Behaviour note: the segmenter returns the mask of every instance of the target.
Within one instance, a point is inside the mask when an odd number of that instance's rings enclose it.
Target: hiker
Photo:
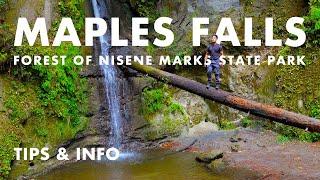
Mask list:
[[[212,74],[214,71],[216,83],[215,84],[215,88],[218,89],[220,88],[221,81],[220,76],[220,58],[223,54],[223,49],[221,45],[217,43],[218,37],[217,35],[213,35],[211,42],[208,47],[207,50],[205,57],[205,61],[210,55],[210,58],[211,64],[207,66],[207,73],[208,81],[207,88],[209,89],[212,85]]]

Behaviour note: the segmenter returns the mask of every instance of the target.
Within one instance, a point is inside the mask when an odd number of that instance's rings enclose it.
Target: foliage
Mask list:
[[[185,108],[180,104],[176,102],[172,101],[173,95],[170,91],[168,86],[163,84],[162,83],[159,87],[151,88],[147,88],[143,91],[142,96],[142,106],[140,110],[145,117],[151,116],[159,112],[166,113],[164,114],[176,113],[185,114]]]
[[[12,34],[9,30],[9,26],[6,24],[0,24],[0,63],[7,61],[10,55],[10,51],[12,50],[12,44],[14,37],[13,32]]]
[[[219,129],[228,130],[235,129],[236,127],[236,125],[231,121],[224,119],[220,120],[219,119],[218,126],[221,128]]]
[[[9,0],[0,0],[0,9],[1,11],[7,9],[8,3],[7,5],[8,1]]]
[[[276,73],[276,86],[278,90],[275,95],[275,100],[277,106],[283,107],[289,110],[299,112],[319,119],[320,105],[320,76],[318,68],[320,61],[314,61],[310,60],[314,54],[320,56],[319,52],[315,53],[314,52],[310,52],[306,49],[301,49],[299,50],[291,51],[288,53],[294,55],[294,52],[306,55],[306,60],[310,64],[304,67],[290,66],[284,66],[278,69]],[[310,141],[312,142],[320,140],[320,134],[314,133],[308,133],[300,129],[278,124],[277,123],[275,130],[284,135],[290,138],[297,138],[304,141]],[[304,103],[299,105],[299,104],[300,101]]]
[[[152,55],[150,56],[154,55],[156,48],[153,44],[149,44],[146,48],[146,53],[147,51],[148,55]]]
[[[280,51],[279,55],[285,56],[290,55],[304,55],[305,57],[306,66],[284,66],[278,67],[275,73],[276,92],[274,97],[275,99],[276,105],[287,109],[293,111],[299,112],[312,117],[320,118],[320,73],[318,69],[320,62],[318,58],[320,55],[318,48],[320,44],[320,25],[320,4],[319,0],[310,0],[310,9],[309,13],[305,18],[304,28],[307,35],[306,47],[295,48],[285,47]],[[276,123],[274,124],[274,130],[280,133],[282,139],[298,139],[304,141],[311,142],[320,141],[320,133],[310,133],[300,129]]]
[[[171,113],[179,113],[183,114],[185,113],[185,109],[181,104],[174,102],[173,102],[169,105],[168,110],[168,112]]]
[[[147,88],[143,91],[142,96],[142,105],[140,111],[146,120],[148,120],[151,126],[150,130],[146,134],[147,138],[151,140],[163,136],[168,135],[172,135],[174,136],[179,134],[184,126],[188,123],[188,116],[185,109],[182,105],[178,103],[173,101],[173,93],[167,85],[161,84],[152,88]],[[157,119],[155,115],[160,115],[161,119]]]
[[[255,0],[244,0],[244,4],[247,6],[253,5],[254,1]]]
[[[80,79],[79,74],[81,67],[74,65],[72,61],[72,57],[79,55],[80,49],[76,47],[69,45],[63,45],[55,50],[57,54],[63,55],[67,56],[66,61],[66,65],[51,66],[50,68],[43,66],[33,66],[33,68],[37,73],[41,79],[41,88],[40,99],[42,99],[43,103],[46,107],[52,107],[55,113],[59,118],[69,121],[78,121],[80,117],[85,111],[81,108],[81,104],[84,104],[86,99],[86,82],[84,79]]]
[[[84,9],[83,4],[84,0],[59,0],[58,7],[59,5],[59,13],[61,17],[72,17],[72,19],[74,22],[76,30],[81,30],[84,26],[85,13],[83,9]]]
[[[313,117],[320,119],[320,101],[314,103],[310,106],[311,108],[310,107],[311,110],[310,115]]]
[[[139,15],[143,17],[148,17],[151,22],[153,22],[160,16],[159,12],[156,11],[156,7],[158,0],[130,0],[131,4],[136,8]]]
[[[9,175],[11,168],[11,159],[12,161],[15,157],[15,155],[13,149],[17,147],[19,147],[20,141],[18,137],[13,133],[7,133],[9,134],[4,134],[1,136],[0,137],[0,146],[1,144],[0,153],[0,180],[2,176],[3,177],[7,177]]]
[[[155,89],[145,89],[142,94],[142,99],[143,107],[141,110],[144,115],[151,115],[161,110],[170,102],[170,98],[166,92],[166,86],[163,86],[163,87]]]
[[[240,122],[241,126],[245,128],[249,127],[253,125],[253,121],[248,117],[243,118]]]
[[[305,31],[307,35],[309,44],[307,45],[312,46],[320,46],[320,2],[317,0],[310,0],[310,10],[309,15],[305,17],[305,21],[304,26],[305,24]]]
[[[276,86],[277,90],[275,94],[275,99],[276,105],[287,109],[293,111],[299,112],[307,115],[312,117],[319,118],[320,106],[319,107],[320,101],[320,73],[318,69],[320,61],[316,58],[320,56],[320,52],[315,47],[309,48],[294,48],[285,47],[279,54],[284,56],[289,55],[305,55],[306,66],[284,66],[278,67],[275,74],[276,76]],[[291,139],[296,138],[305,141],[312,142],[320,140],[320,134],[314,133],[309,133],[297,128],[295,128],[279,124],[276,124],[275,130],[281,134]],[[308,42],[309,44],[314,42]]]
[[[320,134],[318,133],[313,133],[307,132],[301,129],[296,128],[289,126],[277,123],[276,122],[274,129],[275,131],[280,133],[280,135],[285,137],[290,140],[292,139],[296,139],[307,142],[315,142],[320,140]]]
[[[9,97],[5,102],[5,107],[9,110],[10,110],[8,114],[11,121],[15,124],[23,124],[26,119],[27,119],[29,115],[28,113],[29,109],[25,107],[27,106],[30,108],[32,107],[31,103],[29,104],[28,102],[24,103],[23,99],[25,98],[29,98],[29,95],[27,95],[24,93],[23,93],[18,89],[16,88],[19,87],[14,85],[16,84],[13,80],[12,85],[12,91],[9,93],[12,93]]]
[[[22,141],[24,147],[41,147],[49,145],[53,151],[57,145],[69,139],[74,138],[77,133],[85,128],[88,122],[85,116],[87,109],[87,81],[81,78],[79,74],[83,67],[75,65],[72,61],[72,57],[83,54],[81,47],[74,47],[68,43],[63,44],[59,47],[43,47],[36,43],[34,47],[24,46],[14,48],[7,45],[12,43],[13,36],[6,25],[0,25],[0,61],[6,61],[12,54],[27,55],[54,56],[66,56],[65,65],[49,66],[38,65],[36,66],[27,66],[19,65],[10,68],[10,75],[0,77],[1,83],[4,87],[4,109],[1,109],[0,115],[1,119],[0,124],[3,127],[14,127],[0,130],[0,179],[7,177],[10,171],[11,162],[14,158],[12,149],[19,146]],[[77,30],[80,32],[84,26],[84,10],[82,6],[83,0],[59,0],[59,7],[58,11],[59,15],[53,25],[50,34],[51,39],[58,26],[61,17],[72,17]],[[14,131],[13,128],[19,129]],[[4,125],[1,123],[9,123]]]
[[[285,143],[291,140],[293,140],[289,137],[284,135],[282,135],[281,134],[277,136],[277,142],[280,143]]]

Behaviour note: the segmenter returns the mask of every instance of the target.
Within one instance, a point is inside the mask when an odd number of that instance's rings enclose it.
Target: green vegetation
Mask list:
[[[236,125],[231,121],[224,119],[220,120],[219,119],[218,126],[221,128],[219,129],[226,130],[231,130],[236,128]]]
[[[173,102],[169,105],[168,110],[168,112],[171,113],[179,113],[184,114],[185,112],[186,114],[185,109],[181,104],[174,102]]]
[[[155,52],[156,48],[153,44],[149,44],[146,48],[146,52],[149,53],[147,54],[153,56]]]
[[[254,123],[249,117],[247,117],[243,118],[240,122],[241,126],[245,128],[252,126]]]
[[[8,176],[11,169],[10,167],[11,165],[11,160],[15,158],[15,154],[14,153],[13,148],[18,147],[20,143],[20,141],[16,134],[14,133],[7,133],[0,136],[1,147],[0,150],[0,160],[1,158],[0,165],[0,180],[2,177],[6,177]]]
[[[306,66],[283,66],[276,68],[275,75],[276,92],[274,97],[276,105],[292,111],[299,112],[312,117],[319,118],[320,106],[320,72],[318,68],[320,64],[318,57],[320,57],[319,46],[320,46],[319,39],[320,29],[318,25],[320,22],[320,2],[317,0],[310,0],[310,13],[305,17],[306,21],[304,26],[308,38],[305,47],[295,48],[284,47],[279,54],[284,56],[289,55],[304,55],[305,57]],[[282,135],[282,139],[298,139],[303,141],[314,142],[320,140],[320,133],[310,133],[300,129],[276,123],[275,122],[274,129]]]
[[[0,0],[0,10],[2,11],[7,9],[8,3],[7,5],[8,1],[6,0]]]
[[[136,9],[138,14],[143,17],[148,17],[151,22],[153,22],[160,16],[159,12],[155,11],[157,4],[158,0],[130,0],[130,2],[135,9]]]
[[[281,134],[277,136],[277,142],[282,144],[288,142],[292,140],[290,137],[283,135],[281,135]]]
[[[13,44],[13,36],[9,28],[5,25],[0,25],[0,62],[7,62],[9,57],[14,54],[25,55],[63,55],[67,57],[65,65],[49,66],[20,66],[8,67],[10,74],[0,76],[0,85],[3,87],[0,90],[4,94],[0,98],[0,125],[2,128],[0,131],[0,178],[7,178],[11,170],[11,162],[14,158],[13,147],[36,147],[41,148],[45,146],[50,147],[50,153],[54,153],[56,147],[60,144],[75,137],[75,135],[84,129],[89,121],[85,117],[88,108],[87,89],[87,81],[78,76],[83,67],[75,65],[71,60],[74,56],[83,54],[83,50],[79,47],[75,47],[68,43],[64,43],[61,47],[44,47],[37,45],[31,47],[26,45],[14,48],[9,44]],[[57,30],[61,17],[73,17],[74,22],[78,31],[81,32],[84,26],[84,19],[83,0],[60,0],[58,12],[59,15],[53,24],[49,38],[52,39],[55,31]],[[21,173],[28,169],[28,165],[23,164],[29,162],[24,162],[14,170]],[[37,159],[33,163],[41,161]]]
[[[161,110],[171,102],[171,98],[170,97],[168,93],[167,95],[167,86],[163,86],[163,87],[156,89],[145,89],[142,94],[142,97],[143,107],[141,110],[144,116],[148,116],[152,115]]]
[[[305,30],[307,34],[308,40],[308,44],[309,46],[318,45],[319,47],[320,43],[320,1],[318,0],[310,0],[309,4],[310,6],[310,10],[309,15],[305,17]]]
[[[184,126],[186,126],[188,121],[188,117],[185,108],[180,104],[172,100],[173,96],[173,92],[171,92],[168,86],[164,84],[159,84],[154,87],[145,89],[142,94],[142,106],[140,109],[141,114],[148,120],[152,128],[147,134],[147,138],[152,139],[160,136],[169,135],[175,135],[179,134]]]
[[[9,31],[9,26],[5,24],[0,24],[0,64],[7,61],[7,60],[10,56],[10,52],[11,52],[13,48],[11,44],[13,41],[14,36],[12,32]]]
[[[61,46],[53,49],[41,47],[33,47],[23,46],[16,51],[20,54],[24,54],[35,55],[39,53],[49,55],[62,55],[67,56],[65,66],[60,63],[56,66],[39,66],[23,67],[14,69],[14,74],[21,79],[39,82],[38,97],[42,103],[43,107],[52,110],[52,115],[53,115],[63,120],[70,122],[74,125],[79,123],[80,115],[84,113],[87,108],[80,105],[86,102],[86,81],[80,78],[78,74],[81,70],[81,66],[76,66],[72,61],[72,57],[81,54],[81,49],[70,44],[65,44]]]
[[[85,13],[83,5],[84,1],[85,0],[59,0],[59,11],[60,17],[72,17],[75,27],[77,31],[82,30],[84,26]],[[57,24],[56,26],[55,24],[56,28],[58,28]],[[81,31],[82,33],[83,36],[83,31]],[[56,32],[56,30],[53,31]],[[55,21],[58,22],[60,21]],[[81,36],[81,33],[80,34]]]

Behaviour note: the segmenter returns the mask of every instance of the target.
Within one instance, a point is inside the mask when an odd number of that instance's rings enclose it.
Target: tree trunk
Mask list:
[[[146,74],[156,79],[168,84],[172,85],[203,97],[225,105],[239,110],[245,112],[264,118],[284,124],[296,127],[307,130],[311,132],[320,132],[320,121],[314,118],[309,117],[304,115],[292,112],[279,108],[269,105],[260,103],[240,97],[228,92],[221,90],[217,90],[213,88],[207,89],[206,85],[200,83],[183,77],[160,70],[150,66],[141,65],[141,64],[134,62],[131,66],[127,66],[141,73]]]

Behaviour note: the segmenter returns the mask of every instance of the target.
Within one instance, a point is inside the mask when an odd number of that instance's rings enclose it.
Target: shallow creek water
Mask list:
[[[63,180],[76,179],[124,179],[122,180],[132,179],[183,179],[235,179],[236,175],[230,172],[223,175],[217,175],[203,165],[195,161],[195,155],[191,153],[177,153],[168,155],[168,152],[160,152],[150,152],[139,154],[129,155],[129,158],[114,162],[99,162],[89,161],[66,165],[47,174],[40,176],[34,179],[43,179],[54,180],[59,179]]]

